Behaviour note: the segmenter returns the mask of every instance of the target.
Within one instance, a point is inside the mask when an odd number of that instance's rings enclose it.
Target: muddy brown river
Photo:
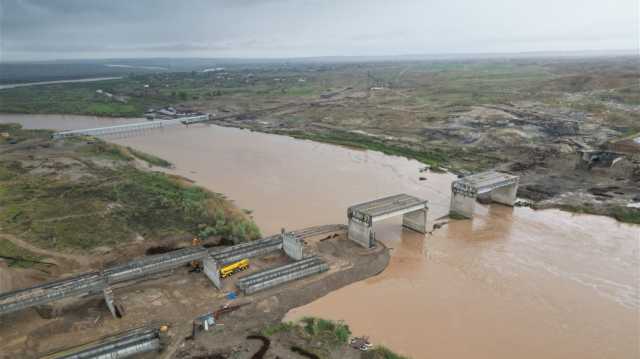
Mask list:
[[[401,229],[399,219],[382,222],[375,227],[377,238],[393,250],[389,267],[378,276],[347,286],[303,307],[291,311],[285,319],[292,320],[308,315],[347,321],[355,335],[368,335],[375,344],[383,344],[414,358],[640,358],[640,226],[622,224],[606,217],[572,214],[556,210],[534,211],[530,209],[477,204],[474,220],[454,221],[426,236]],[[430,222],[448,212],[451,174],[419,173],[420,164],[406,159],[283,137],[214,126],[199,125],[153,132],[146,136],[113,140],[162,157],[176,164],[171,172],[183,175],[214,191],[223,193],[243,208],[250,209],[264,234],[314,225],[345,222],[348,205],[384,196],[403,192],[429,199]],[[86,125],[102,126],[108,121],[97,118],[48,116],[37,121],[14,115],[0,115],[0,122],[19,120],[31,127],[78,128],[69,122],[80,120]]]

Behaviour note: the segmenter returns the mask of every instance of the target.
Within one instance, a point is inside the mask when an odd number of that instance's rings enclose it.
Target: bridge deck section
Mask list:
[[[98,293],[106,286],[106,282],[99,272],[92,272],[76,276],[55,281],[39,285],[32,287],[4,293],[0,295],[0,314],[12,312],[24,309],[30,307],[44,304],[70,296],[92,293]]]
[[[479,173],[462,178],[453,182],[452,187],[454,191],[475,193],[476,194],[489,192],[497,188],[515,184],[518,182],[518,176],[516,176],[505,173],[493,171],[489,171],[485,172]]]
[[[374,221],[387,218],[391,215],[396,215],[403,212],[407,212],[415,210],[423,209],[427,207],[427,201],[407,194],[400,194],[391,196],[363,203],[349,207],[348,212],[348,218],[354,217],[364,222],[371,223]]]
[[[211,256],[215,261],[223,265],[247,258],[251,258],[265,255],[282,249],[282,239],[280,235],[275,235],[259,240],[238,245],[219,251],[212,251]]]
[[[263,290],[285,283],[323,272],[329,269],[328,263],[318,257],[311,257],[299,261],[253,274],[242,278],[235,285],[246,294],[251,294],[258,291]]]
[[[140,277],[180,267],[185,265],[195,260],[201,260],[208,256],[208,250],[200,246],[195,247],[189,247],[177,250],[171,252],[138,258],[121,265],[110,267],[104,270],[103,273],[109,283],[116,283],[133,279]]]
[[[159,349],[160,345],[159,338],[159,332],[158,328],[144,327],[134,329],[90,343],[85,344],[47,355],[42,359],[84,359],[107,358],[118,358],[130,356]]]
[[[254,241],[244,243],[220,250],[215,248],[209,249],[200,246],[194,247],[189,247],[166,253],[138,258],[124,264],[106,268],[100,272],[91,272],[27,288],[0,294],[0,314],[8,313],[70,297],[101,293],[109,285],[130,280],[181,267],[195,260],[203,260],[209,256],[220,263],[225,264],[236,260],[264,255],[282,248],[282,236],[278,234]],[[344,230],[345,225],[329,225],[315,227],[289,232],[302,238]]]

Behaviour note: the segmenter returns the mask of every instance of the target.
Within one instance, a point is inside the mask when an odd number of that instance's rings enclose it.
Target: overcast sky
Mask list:
[[[207,0],[0,0],[0,60],[5,61],[69,58],[148,57],[285,57],[424,54],[602,50],[630,50],[639,49],[639,0],[231,0],[225,1]]]

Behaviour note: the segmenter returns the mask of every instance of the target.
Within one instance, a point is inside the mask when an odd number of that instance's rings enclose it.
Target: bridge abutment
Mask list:
[[[304,259],[304,243],[292,233],[286,233],[283,228],[281,233],[283,244],[283,249],[286,255],[296,261]]]
[[[209,256],[202,260],[203,266],[203,273],[210,279],[213,284],[217,289],[222,290],[223,286],[222,282],[220,278],[220,274],[218,266],[216,261]]]

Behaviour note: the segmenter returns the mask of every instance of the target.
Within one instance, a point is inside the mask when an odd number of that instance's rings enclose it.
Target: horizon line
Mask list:
[[[332,55],[298,56],[214,56],[149,56],[116,57],[56,58],[37,60],[18,60],[4,61],[0,58],[0,64],[23,63],[35,63],[69,61],[129,60],[160,59],[190,59],[213,60],[268,61],[285,61],[289,60],[297,61],[327,59],[357,59],[362,58],[379,59],[408,58],[412,57],[435,58],[460,58],[473,59],[473,57],[482,57],[484,58],[517,56],[522,58],[527,56],[538,57],[577,57],[581,56],[586,57],[617,56],[638,55],[639,49],[614,49],[602,50],[588,49],[586,50],[552,50],[505,52],[453,52],[431,53],[411,53],[387,55]]]

